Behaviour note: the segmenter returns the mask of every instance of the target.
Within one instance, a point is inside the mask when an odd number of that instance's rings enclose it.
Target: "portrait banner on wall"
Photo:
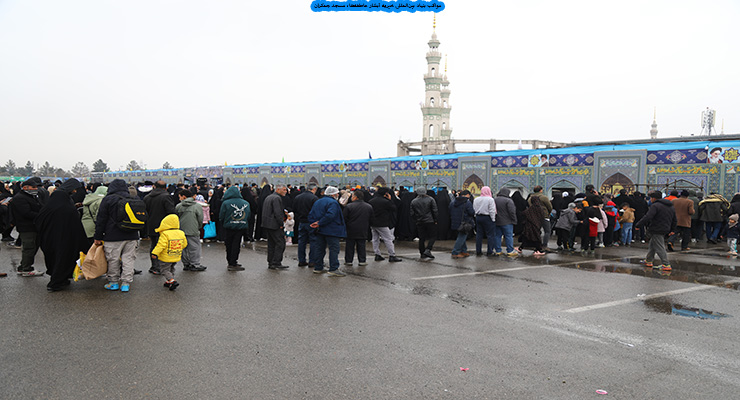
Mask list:
[[[736,149],[732,147],[727,148],[719,147],[713,147],[707,150],[707,163],[713,164],[732,163],[736,163],[740,162],[740,150]]]
[[[549,159],[547,154],[537,154],[529,156],[528,165],[530,167],[548,167],[549,165]]]

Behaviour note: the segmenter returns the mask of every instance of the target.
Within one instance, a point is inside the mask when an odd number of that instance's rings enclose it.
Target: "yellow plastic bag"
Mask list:
[[[81,252],[80,253],[80,258],[81,259],[77,260],[76,266],[73,272],[73,280],[76,282],[82,279],[84,279],[84,275],[82,271],[81,266],[85,259],[85,254]]]

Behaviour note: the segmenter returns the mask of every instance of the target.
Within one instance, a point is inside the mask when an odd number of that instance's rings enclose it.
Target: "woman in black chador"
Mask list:
[[[80,252],[87,252],[87,238],[81,220],[80,215],[73,203],[72,196],[78,192],[84,190],[83,186],[75,178],[68,180],[52,193],[49,199],[36,218],[36,226],[38,234],[40,247],[43,252],[47,271],[51,278],[47,286],[47,291],[60,291],[70,284],[69,280],[73,274]]]

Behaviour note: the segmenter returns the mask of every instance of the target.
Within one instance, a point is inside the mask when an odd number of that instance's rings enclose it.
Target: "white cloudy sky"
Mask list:
[[[312,13],[309,0],[258,1],[254,0],[0,0],[0,130],[2,134],[2,164],[9,158],[22,165],[28,160],[70,168],[76,161],[91,163],[100,157],[116,170],[133,158],[157,169],[164,161],[180,166],[314,160],[395,156],[397,140],[421,140],[420,102],[423,98],[426,44],[433,30],[431,13]],[[740,133],[740,56],[737,23],[740,17],[740,1],[629,0],[617,2],[552,0],[492,1],[448,0],[436,23],[441,51],[449,56],[453,138],[550,139],[564,142],[647,138],[655,105],[661,137],[698,133],[700,112],[708,105],[718,110],[718,128],[724,118],[726,133]]]

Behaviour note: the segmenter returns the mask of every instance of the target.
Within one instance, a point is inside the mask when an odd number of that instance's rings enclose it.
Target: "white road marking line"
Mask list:
[[[562,311],[569,313],[577,313],[599,309],[621,305],[638,302],[650,299],[658,298],[672,295],[716,288],[720,286],[708,285],[699,285],[693,287],[664,292],[657,293],[644,296],[626,299],[603,303],[587,306],[569,309]],[[722,284],[735,283],[740,282],[740,280],[734,280],[726,281]]]
[[[420,280],[439,279],[455,277],[470,276],[516,271],[533,269],[557,267],[558,266],[574,264],[584,264],[598,262],[602,261],[606,262],[620,260],[623,258],[615,258],[613,259],[595,259],[573,262],[568,262],[553,264],[546,264],[534,266],[519,267],[486,271],[452,274],[423,277],[411,278],[412,281]]]

